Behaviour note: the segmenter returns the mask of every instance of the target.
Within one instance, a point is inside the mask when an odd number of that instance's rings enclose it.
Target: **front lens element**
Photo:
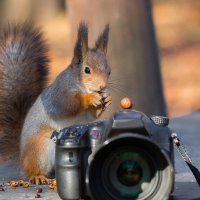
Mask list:
[[[119,147],[109,152],[106,157],[105,160],[102,164],[102,172],[101,176],[107,193],[114,194],[122,199],[125,198],[135,198],[140,195],[144,196],[156,187],[156,184],[158,180],[158,176],[156,174],[155,164],[148,153],[141,148],[129,146]]]
[[[117,170],[117,177],[121,184],[125,185],[126,186],[133,186],[138,184],[142,176],[142,169],[140,165],[136,162],[132,160],[127,160],[123,162],[122,162],[119,166]]]

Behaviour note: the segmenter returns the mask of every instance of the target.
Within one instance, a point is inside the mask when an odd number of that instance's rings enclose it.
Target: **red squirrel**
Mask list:
[[[9,158],[14,155],[15,159],[19,156],[20,165],[22,170],[32,183],[40,184],[47,183],[49,174],[54,170],[55,155],[55,144],[50,138],[53,131],[61,129],[68,126],[90,122],[96,120],[111,103],[111,96],[107,91],[108,81],[111,71],[106,57],[109,33],[109,26],[107,25],[96,41],[94,48],[88,48],[88,26],[84,23],[80,23],[78,30],[77,40],[74,49],[73,57],[70,65],[56,77],[55,81],[47,87],[46,84],[48,69],[47,46],[40,31],[27,23],[21,25],[11,24],[0,34],[0,112],[0,147],[1,145],[0,154]]]

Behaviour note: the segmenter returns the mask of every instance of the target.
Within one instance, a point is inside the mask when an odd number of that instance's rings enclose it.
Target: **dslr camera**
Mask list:
[[[143,113],[132,109],[124,109],[114,114],[109,118],[105,120],[87,124],[65,128],[58,132],[53,133],[52,138],[56,140],[56,153],[55,170],[57,185],[57,190],[60,197],[66,200],[84,199],[101,200],[131,200],[135,199],[140,200],[167,200],[173,190],[174,178],[174,171],[173,162],[174,158],[173,143],[171,136],[171,131],[168,127],[169,119],[165,117],[156,116],[148,117]]]

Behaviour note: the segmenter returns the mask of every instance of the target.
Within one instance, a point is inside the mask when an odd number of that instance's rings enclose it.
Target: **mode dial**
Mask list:
[[[157,125],[162,126],[168,126],[169,122],[169,118],[168,117],[160,116],[156,116],[154,115],[150,117],[153,122]]]

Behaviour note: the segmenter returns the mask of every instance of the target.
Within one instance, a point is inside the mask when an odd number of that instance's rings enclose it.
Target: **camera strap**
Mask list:
[[[186,163],[192,172],[199,186],[200,186],[200,172],[196,166],[195,165],[191,158],[191,156],[189,156],[188,152],[183,144],[178,137],[176,133],[172,133],[171,136],[176,147],[182,158]]]

